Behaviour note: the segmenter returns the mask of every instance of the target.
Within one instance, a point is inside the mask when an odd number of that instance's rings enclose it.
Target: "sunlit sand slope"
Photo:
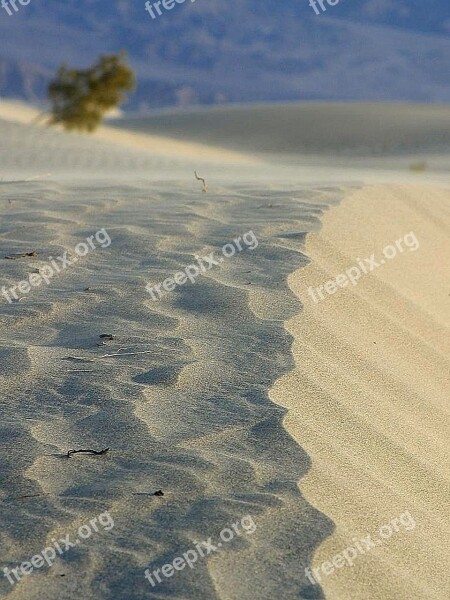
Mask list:
[[[318,578],[329,600],[444,600],[450,596],[449,565],[449,437],[450,313],[449,304],[450,206],[448,189],[413,186],[370,186],[356,192],[324,216],[324,229],[308,237],[306,249],[312,263],[289,277],[290,287],[303,302],[305,310],[289,322],[287,328],[295,337],[293,348],[297,368],[278,382],[270,396],[289,409],[285,425],[313,459],[313,468],[299,486],[310,502],[334,520],[337,530],[316,552],[313,566],[319,568]],[[374,253],[380,266],[351,285],[326,293],[314,303],[307,289],[325,284]],[[319,566],[369,534],[381,543],[355,558],[353,566],[325,567],[327,574]],[[390,260],[383,259],[382,249],[413,231],[420,247],[412,251],[415,244]],[[384,540],[378,530],[407,510],[413,518],[416,527],[402,528]]]

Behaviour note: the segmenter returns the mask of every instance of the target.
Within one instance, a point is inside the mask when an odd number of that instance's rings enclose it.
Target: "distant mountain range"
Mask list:
[[[335,7],[328,6],[326,13],[316,15],[306,0],[187,0],[153,20],[144,8],[145,0],[45,0],[34,0],[11,16],[0,9],[0,97],[14,97],[36,102],[44,99],[48,79],[62,61],[74,66],[86,66],[100,54],[125,48],[138,75],[139,87],[125,108],[141,111],[156,107],[278,100],[401,100],[428,102],[450,102],[450,42],[450,14],[448,0],[341,0]]]

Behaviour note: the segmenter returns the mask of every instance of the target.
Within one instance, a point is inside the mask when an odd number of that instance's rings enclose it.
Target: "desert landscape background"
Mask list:
[[[446,600],[450,597],[449,489],[450,295],[450,14],[447,0],[260,0],[132,2],[128,0],[1,0],[0,15],[0,599],[19,600]]]

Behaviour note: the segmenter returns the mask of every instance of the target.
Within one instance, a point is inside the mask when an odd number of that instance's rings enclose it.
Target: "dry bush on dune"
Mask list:
[[[48,92],[51,103],[51,113],[50,124],[62,124],[64,128],[70,130],[93,131],[97,128],[106,112],[116,107],[125,100],[124,93],[135,88],[135,77],[133,71],[126,63],[126,57],[124,53],[101,56],[96,64],[86,70],[70,69],[64,65],[60,67],[54,80],[49,83]]]

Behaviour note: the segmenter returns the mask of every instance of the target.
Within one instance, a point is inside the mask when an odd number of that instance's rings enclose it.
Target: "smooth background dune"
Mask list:
[[[430,172],[444,184],[450,167],[448,149],[450,134],[450,108],[446,105],[431,106],[402,103],[343,103],[317,102],[258,105],[239,105],[198,109],[161,111],[147,116],[129,117],[110,121],[111,129],[115,128],[158,136],[163,135],[178,142],[194,142],[247,154],[266,163],[265,167],[246,171],[248,175],[268,182],[300,178],[305,182],[365,182],[411,182],[411,166],[424,161],[425,165],[420,181],[431,180]]]
[[[447,182],[450,160],[448,153],[450,110],[448,106],[354,104],[350,106],[328,103],[216,108],[193,111],[171,111],[169,115],[114,119],[91,136],[65,133],[56,128],[45,127],[39,111],[26,105],[2,100],[0,104],[0,131],[3,142],[0,148],[0,180],[26,179],[69,180],[75,178],[93,178],[104,180],[186,181],[196,169],[210,184],[226,186],[238,182],[264,182],[265,186],[301,183],[306,186],[343,185],[384,182]],[[423,164],[424,169],[416,173],[410,169],[417,164]]]
[[[354,566],[337,569],[329,576],[322,575],[321,584],[329,600],[363,599],[368,600],[443,600],[449,597],[449,461],[450,293],[450,217],[449,190],[434,187],[377,185],[365,187],[353,193],[324,216],[322,230],[307,237],[306,251],[312,263],[289,277],[289,285],[304,305],[303,312],[289,321],[287,327],[295,339],[293,346],[296,369],[279,380],[269,396],[289,409],[284,424],[313,459],[313,467],[299,486],[310,502],[333,519],[337,530],[319,548],[312,563],[316,567],[353,544],[352,539],[371,534],[374,540],[380,527],[408,510],[416,521],[416,528],[395,533],[381,545],[355,560]],[[318,287],[373,253],[379,258],[383,248],[413,230],[421,246],[415,252],[407,250],[361,278],[356,286],[345,287],[315,304],[307,293],[309,286]]]
[[[113,131],[114,140],[100,139],[102,132],[92,136],[77,133],[69,134],[61,131],[57,128],[50,128],[35,122],[38,111],[19,105],[16,114],[11,103],[0,102],[0,131],[2,142],[0,149],[0,180],[4,182],[39,180],[53,181],[62,179],[75,181],[96,179],[105,181],[118,180],[132,180],[136,178],[156,179],[179,176],[180,172],[193,171],[199,164],[204,164],[204,160],[195,160],[195,154],[187,152],[188,144],[181,144],[185,149],[176,148],[167,153],[149,136],[145,136],[146,144],[144,149],[139,141],[139,137],[122,132]],[[214,164],[214,158],[211,154],[211,164]]]
[[[354,156],[359,154],[378,155],[395,154],[414,151],[439,151],[446,149],[450,132],[449,117],[450,111],[447,105],[428,105],[400,103],[345,103],[318,102],[314,103],[294,103],[223,107],[193,110],[173,110],[161,111],[147,117],[130,117],[111,122],[112,125],[151,134],[161,134],[180,140],[194,140],[212,145],[258,153],[275,154],[321,154]]]

